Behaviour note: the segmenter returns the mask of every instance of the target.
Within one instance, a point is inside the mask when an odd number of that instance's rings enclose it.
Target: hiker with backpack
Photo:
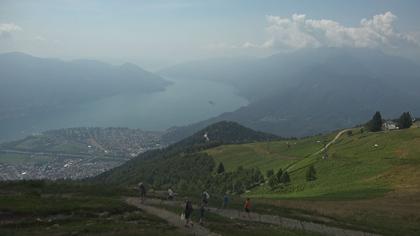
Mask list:
[[[205,207],[206,205],[207,207],[208,203],[210,196],[208,192],[207,191],[203,191],[202,196],[202,203],[203,203]]]
[[[174,200],[175,193],[172,189],[171,187],[169,188],[168,189],[168,198],[167,199],[171,201]]]

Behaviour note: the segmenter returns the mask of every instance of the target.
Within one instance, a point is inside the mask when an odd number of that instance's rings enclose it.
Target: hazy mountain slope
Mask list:
[[[388,55],[374,50],[322,48],[318,49],[303,50],[290,54],[279,54],[246,64],[238,71],[239,66],[232,68],[238,76],[228,77],[222,75],[216,79],[226,78],[225,82],[233,85],[239,89],[240,94],[246,97],[251,101],[249,105],[232,112],[223,114],[215,118],[185,127],[175,129],[165,137],[169,140],[176,140],[188,135],[210,123],[222,120],[230,120],[238,122],[251,128],[277,134],[281,136],[303,136],[355,125],[368,119],[376,110],[380,110],[386,117],[397,117],[402,111],[412,111],[415,115],[420,113],[420,92],[420,66],[406,59]],[[182,70],[188,65],[181,65],[178,70]],[[197,74],[191,73],[192,77],[199,79]],[[224,66],[220,73],[229,70]],[[220,71],[215,66],[214,71]]]
[[[163,90],[168,83],[160,77],[131,64],[126,64],[119,66],[114,66],[97,61],[87,60],[64,61],[56,59],[47,59],[35,57],[21,53],[6,53],[0,55],[0,120],[4,119],[17,117],[26,115],[32,111],[48,111],[49,109],[66,106],[68,104],[75,104],[117,94],[124,92],[132,92],[147,93]]]

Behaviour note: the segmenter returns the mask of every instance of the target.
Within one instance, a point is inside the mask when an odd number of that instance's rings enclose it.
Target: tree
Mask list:
[[[377,111],[372,118],[368,123],[368,127],[369,131],[373,132],[377,132],[382,130],[382,117],[379,111]]]
[[[316,180],[316,171],[314,166],[312,165],[310,165],[307,170],[306,173],[306,180],[308,181],[312,181]]]
[[[291,180],[289,175],[287,171],[284,171],[286,172],[282,172],[284,173],[282,174],[279,182],[285,184],[290,183]]]
[[[412,125],[413,124],[413,120],[409,112],[403,112],[399,119],[399,128],[402,129],[410,128]]]
[[[267,170],[266,174],[267,178],[269,178],[273,176],[274,174],[274,173],[273,169],[269,169],[271,170]]]
[[[273,175],[269,178],[268,184],[273,190],[279,183],[277,176]]]
[[[217,173],[220,174],[224,173],[225,171],[225,170],[224,166],[222,162],[220,162],[218,166]]]
[[[281,176],[283,175],[283,170],[280,168],[276,174],[277,179],[280,183],[281,180]]]

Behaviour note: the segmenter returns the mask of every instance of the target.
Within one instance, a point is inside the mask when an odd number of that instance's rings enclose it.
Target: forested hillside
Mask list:
[[[255,131],[232,122],[219,122],[208,127],[187,138],[164,149],[149,151],[140,155],[121,166],[95,177],[90,181],[99,182],[112,183],[122,185],[131,185],[141,181],[156,188],[163,188],[174,185],[186,191],[191,191],[203,188],[212,189],[219,192],[225,191],[229,185],[229,189],[237,179],[246,179],[246,186],[238,186],[238,191],[243,191],[254,184],[262,182],[263,178],[262,173],[256,169],[247,169],[239,168],[238,172],[228,177],[222,176],[216,182],[212,180],[215,169],[215,162],[211,157],[199,151],[225,144],[234,144],[266,141],[279,140],[278,136]],[[220,181],[220,185],[215,183]]]

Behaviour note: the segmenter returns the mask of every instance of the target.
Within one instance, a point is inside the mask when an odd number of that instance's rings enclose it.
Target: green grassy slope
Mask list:
[[[217,163],[222,162],[228,172],[235,169],[239,166],[242,166],[246,168],[257,167],[265,174],[267,170],[271,169],[276,170],[280,168],[284,169],[288,166],[301,160],[320,150],[323,146],[324,141],[328,141],[332,139],[336,133],[328,135],[316,136],[304,139],[279,141],[254,143],[235,145],[225,145],[210,149],[204,151],[214,158]],[[287,146],[289,142],[290,147]]]
[[[334,135],[313,137],[296,141],[291,140],[288,142],[294,144],[288,149],[285,141],[277,142],[221,146],[205,151],[218,162],[223,162],[228,171],[239,165],[246,167],[259,167],[265,174],[265,170],[281,168],[285,169],[294,163],[289,169],[292,181],[290,185],[273,190],[266,185],[252,190],[248,195],[256,197],[283,198],[324,198],[345,199],[362,198],[380,196],[387,192],[392,190],[403,184],[400,179],[404,179],[404,166],[410,166],[410,172],[415,166],[420,167],[420,129],[412,129],[389,132],[371,133],[360,133],[358,129],[354,129],[352,135],[343,134],[328,150],[329,158],[322,161],[321,154],[311,155],[311,153],[316,153],[323,145],[317,141],[326,139],[331,140]],[[304,179],[308,164],[314,164],[317,172],[317,180],[309,183]],[[389,177],[393,172],[399,177]]]

